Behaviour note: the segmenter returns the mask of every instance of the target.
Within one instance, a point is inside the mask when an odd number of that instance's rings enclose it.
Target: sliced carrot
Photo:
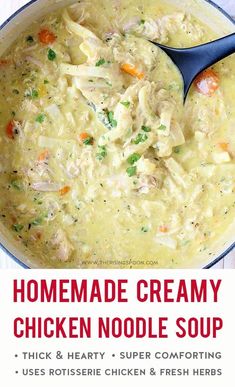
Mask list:
[[[212,96],[219,87],[219,78],[217,74],[211,69],[207,69],[197,76],[197,77],[194,82],[197,91],[202,94],[208,96]]]
[[[37,232],[35,235],[36,239],[39,240],[42,238],[42,233],[41,232]]]
[[[39,41],[44,44],[49,44],[54,43],[54,42],[56,39],[56,37],[54,33],[47,29],[43,29],[38,33]]]
[[[160,226],[159,228],[160,232],[165,233],[169,232],[168,231],[168,227],[166,226]]]
[[[81,141],[83,141],[91,137],[90,136],[87,132],[86,132],[84,132],[80,134],[79,137]]]
[[[49,156],[49,152],[50,151],[47,150],[43,151],[40,155],[39,153],[38,160],[40,162],[45,161],[48,157]]]
[[[11,63],[9,62],[11,61],[9,61],[5,59],[0,59],[0,68],[1,66],[5,66]]]
[[[68,193],[71,189],[69,186],[66,186],[62,188],[59,190],[60,195],[63,196]]]
[[[6,127],[6,134],[8,138],[13,139],[14,139],[14,126],[15,128],[14,121],[13,120],[9,121],[9,122]]]
[[[139,79],[143,79],[144,77],[144,73],[138,70],[136,67],[126,63],[125,63],[123,64],[122,64],[120,68],[121,68],[121,70],[130,75],[134,77],[137,77]]]
[[[224,142],[220,142],[222,143],[218,143],[219,148],[224,151],[228,151],[229,149],[229,144]]]

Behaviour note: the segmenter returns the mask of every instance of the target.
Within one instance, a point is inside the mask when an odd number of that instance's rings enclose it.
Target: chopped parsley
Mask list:
[[[21,181],[17,180],[12,180],[10,184],[12,188],[16,189],[14,190],[22,191],[22,185]]]
[[[128,101],[122,101],[121,104],[127,108],[131,107],[130,106],[130,102]]]
[[[133,153],[127,160],[128,163],[132,165],[136,163],[141,157],[141,155],[137,153]]]
[[[34,41],[33,37],[30,35],[26,37],[26,42],[31,43],[35,42]]]
[[[144,142],[148,139],[148,136],[144,133],[139,133],[135,139],[134,138],[133,143],[137,145],[138,144]]]
[[[174,146],[174,153],[179,154],[180,152],[180,146],[176,146],[175,148]]]
[[[166,130],[166,126],[162,124],[158,127],[158,130],[164,130],[162,131]]]
[[[108,120],[111,126],[113,127],[117,127],[117,122],[114,118],[114,113],[111,111],[109,111],[107,117],[108,115]]]
[[[143,226],[141,229],[141,230],[143,233],[147,233],[149,230],[150,229],[146,226]]]
[[[36,122],[41,123],[43,123],[45,119],[46,116],[44,116],[46,115],[42,113],[40,114],[36,117]]]
[[[99,151],[96,155],[96,158],[101,161],[107,156],[107,150],[105,146],[98,146]]]
[[[54,61],[56,59],[56,55],[55,51],[54,51],[51,49],[48,50],[48,55],[47,55],[49,60],[52,61]]]
[[[91,136],[87,137],[87,138],[83,140],[83,144],[86,145],[93,145],[94,140],[93,137],[89,137]]]
[[[31,222],[31,225],[36,226],[38,226],[42,224],[43,220],[43,218],[41,217],[39,218],[37,218]]]
[[[95,66],[98,67],[105,64],[105,60],[106,59],[102,58],[98,61],[97,61]]]
[[[45,79],[44,82],[44,84],[49,84],[49,81]]]
[[[19,232],[23,230],[22,229],[25,227],[21,224],[14,224],[13,226],[12,224],[12,228],[15,232]]]
[[[32,92],[31,96],[32,94],[32,98],[38,98],[39,94],[37,90],[33,89]]]
[[[140,25],[143,24],[145,24],[145,20],[143,19],[140,20]]]
[[[24,93],[25,97],[35,98],[38,98],[39,94],[37,90],[35,89],[31,89],[33,90],[26,90],[25,95]]]
[[[147,126],[144,126],[144,125],[140,128],[145,132],[151,132],[151,128]]]
[[[130,166],[132,167],[128,167],[126,171],[129,177],[135,176],[137,171],[137,167],[135,166]]]

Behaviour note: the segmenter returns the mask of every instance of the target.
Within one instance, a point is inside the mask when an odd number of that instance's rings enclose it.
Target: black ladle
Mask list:
[[[173,48],[162,45],[152,41],[150,42],[161,48],[172,60],[178,68],[183,76],[184,86],[184,101],[186,100],[190,87],[197,76],[203,71],[214,64],[228,56],[235,53],[235,33],[224,37],[214,41],[201,45],[190,48],[183,49],[177,48]]]

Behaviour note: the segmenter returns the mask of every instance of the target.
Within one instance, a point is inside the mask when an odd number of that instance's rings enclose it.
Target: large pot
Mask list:
[[[0,54],[1,56],[22,31],[26,29],[34,20],[39,18],[48,13],[62,7],[66,6],[75,2],[75,0],[32,0],[16,12],[0,26]],[[164,0],[168,3],[176,4],[182,9],[189,11],[215,31],[218,36],[226,35],[235,32],[235,23],[233,19],[221,9],[212,2],[208,0]],[[209,262],[205,261],[205,257],[201,256],[196,259],[194,264],[190,263],[188,268],[210,268],[231,252],[235,245],[234,224],[227,233],[221,237],[216,246],[214,246],[213,253]],[[14,240],[9,238],[1,224],[0,227],[0,248],[4,251],[19,264],[26,268],[38,268],[38,265],[32,261],[25,251],[21,250]]]

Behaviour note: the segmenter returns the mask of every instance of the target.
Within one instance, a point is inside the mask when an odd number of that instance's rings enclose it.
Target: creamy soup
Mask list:
[[[234,55],[201,74],[194,83],[184,106],[182,76],[168,57],[148,40],[179,47],[193,46],[216,38],[215,34],[198,20],[163,1],[149,0],[101,0],[93,2],[85,0],[76,3],[70,7],[48,15],[30,26],[0,59],[0,189],[0,221],[9,234],[15,238],[41,267],[128,268],[174,268],[187,266],[187,261],[195,259],[200,252],[207,258],[212,254],[212,247],[231,225],[234,218],[235,198],[235,143],[234,139],[235,121],[235,62]]]

